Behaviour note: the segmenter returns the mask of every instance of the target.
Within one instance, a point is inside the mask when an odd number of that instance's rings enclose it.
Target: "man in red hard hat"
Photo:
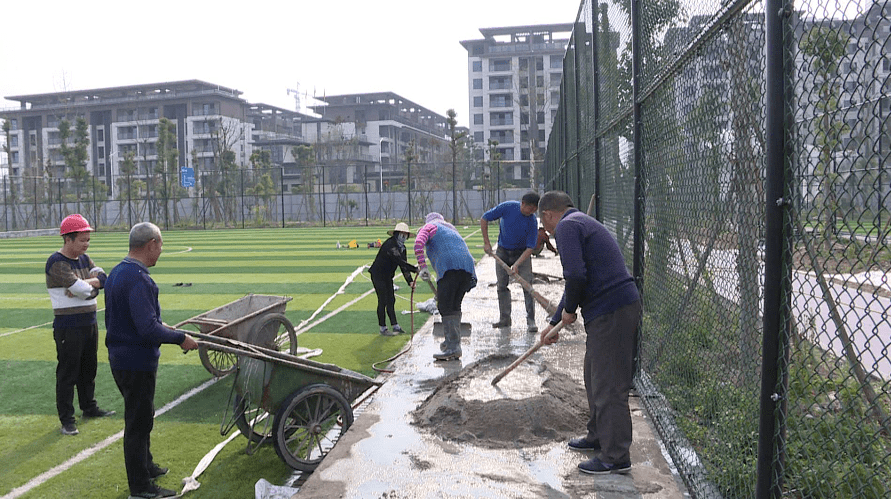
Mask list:
[[[46,283],[54,312],[53,333],[56,346],[58,364],[56,371],[56,403],[63,436],[79,434],[76,424],[73,400],[76,387],[79,405],[85,418],[112,416],[115,412],[100,409],[94,397],[98,347],[98,329],[96,317],[97,303],[96,298],[106,279],[103,269],[96,266],[86,252],[89,246],[92,229],[86,219],[79,214],[71,214],[62,221],[60,231],[63,241],[63,247],[49,257],[45,265]]]

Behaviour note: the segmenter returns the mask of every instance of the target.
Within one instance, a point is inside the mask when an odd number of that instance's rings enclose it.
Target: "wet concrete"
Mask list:
[[[477,266],[479,285],[465,297],[463,321],[472,323],[472,334],[462,339],[463,356],[460,361],[434,362],[431,356],[439,350],[440,337],[434,337],[432,317],[416,332],[410,351],[393,362],[394,373],[381,376],[386,382],[357,413],[355,422],[314,473],[306,481],[294,498],[515,498],[627,498],[672,499],[689,497],[665,460],[655,433],[637,398],[631,398],[634,438],[631,452],[633,468],[629,475],[590,476],[579,472],[576,464],[589,457],[567,448],[566,439],[583,434],[585,413],[579,415],[580,426],[572,430],[541,422],[551,433],[515,417],[513,404],[548,395],[546,378],[560,379],[563,391],[581,387],[584,332],[579,324],[562,332],[559,343],[541,349],[493,387],[490,380],[535,343],[538,333],[527,333],[521,286],[513,284],[512,328],[491,329],[498,314],[495,290],[495,262],[488,256]],[[467,432],[448,433],[433,419],[419,425],[424,403],[441,388],[449,385],[459,405],[488,404],[488,409],[504,403],[504,410],[484,413],[493,426],[490,432],[481,432],[468,421]],[[554,276],[561,275],[559,259],[550,256],[533,260],[534,272]],[[536,284],[537,291],[556,303],[562,291],[562,280]],[[546,323],[547,314],[537,305],[536,318],[540,328]]]

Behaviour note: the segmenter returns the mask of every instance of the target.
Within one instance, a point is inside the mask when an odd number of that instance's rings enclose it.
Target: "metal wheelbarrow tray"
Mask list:
[[[295,354],[297,350],[296,333],[292,324],[284,315],[287,304],[293,298],[286,296],[263,295],[249,294],[239,299],[178,323],[173,327],[178,328],[187,325],[193,326],[201,333],[256,345],[273,350],[285,350]],[[202,363],[209,372],[218,377],[234,372],[236,368],[236,355],[216,350],[210,350],[205,346],[199,346],[199,353]],[[185,330],[189,334],[194,334],[193,330]]]

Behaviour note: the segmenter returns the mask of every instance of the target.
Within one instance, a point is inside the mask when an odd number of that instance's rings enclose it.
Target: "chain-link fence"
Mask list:
[[[72,213],[81,213],[97,228],[124,230],[141,221],[151,221],[164,228],[230,228],[283,227],[305,225],[359,225],[403,221],[413,224],[422,223],[427,213],[437,211],[449,220],[476,221],[487,210],[501,201],[520,198],[529,188],[529,173],[542,170],[531,162],[487,161],[483,163],[456,163],[454,175],[460,182],[452,183],[451,165],[421,163],[391,167],[385,172],[375,171],[375,164],[332,167],[308,167],[305,182],[298,175],[283,168],[197,171],[194,180],[164,173],[115,176],[109,186],[91,177],[84,179],[37,177],[20,177],[3,179],[0,212],[0,231],[16,231],[57,228],[64,217]]]
[[[891,498],[891,304],[888,195],[891,152],[891,3],[757,0],[678,2],[659,0],[610,3],[583,2],[565,59],[560,108],[549,140],[545,169],[545,186],[563,190],[614,232],[642,291],[645,309],[636,386],[679,472],[695,497]]]

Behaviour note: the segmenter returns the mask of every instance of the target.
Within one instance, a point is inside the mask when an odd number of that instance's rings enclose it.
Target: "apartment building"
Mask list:
[[[197,80],[181,81],[29,95],[9,96],[5,99],[21,103],[19,109],[3,111],[2,117],[10,123],[9,166],[12,178],[48,176],[65,179],[65,166],[60,150],[59,123],[66,118],[73,128],[78,119],[83,118],[88,126],[89,146],[87,152],[86,169],[100,182],[108,187],[109,196],[114,196],[116,187],[113,178],[121,173],[121,163],[129,156],[135,163],[134,176],[145,176],[155,171],[159,160],[157,148],[160,119],[165,118],[175,124],[179,165],[201,170],[219,169],[220,159],[220,138],[225,137],[226,146],[234,152],[236,164],[244,164],[250,156],[253,124],[248,116],[249,108],[240,91]]]
[[[310,106],[320,117],[316,126],[306,126],[304,130],[309,142],[328,142],[332,148],[339,141],[353,138],[360,147],[355,151],[359,156],[352,159],[364,176],[364,165],[372,165],[372,169],[367,171],[367,181],[370,190],[386,190],[391,186],[405,184],[407,173],[403,167],[406,150],[413,147],[415,157],[414,162],[420,170],[412,172],[413,187],[417,187],[440,171],[449,149],[448,126],[446,117],[392,92],[350,94],[324,97],[320,99],[324,104]],[[323,129],[322,122],[330,123]],[[355,170],[352,175],[360,174]]]
[[[487,148],[491,141],[497,142],[495,149],[506,168],[504,181],[517,183],[528,182],[533,171],[534,161],[544,158],[544,152],[560,100],[560,86],[563,69],[563,60],[573,27],[572,23],[553,24],[479,29],[483,38],[459,42],[468,52],[468,82],[470,133],[476,147]]]

